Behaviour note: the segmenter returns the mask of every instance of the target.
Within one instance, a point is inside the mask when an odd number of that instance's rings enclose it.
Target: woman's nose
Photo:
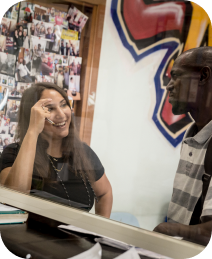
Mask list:
[[[57,110],[56,117],[60,118],[64,118],[65,117],[65,113],[64,112],[62,108],[61,110],[60,106]]]

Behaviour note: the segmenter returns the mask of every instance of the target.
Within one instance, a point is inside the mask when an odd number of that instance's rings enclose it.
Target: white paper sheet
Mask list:
[[[117,257],[113,258],[116,259],[140,259],[140,258],[135,248],[132,248],[126,252],[122,254]]]
[[[82,253],[76,256],[69,258],[67,259],[86,259],[84,258],[89,259],[101,259],[102,255],[102,249],[99,243],[98,243],[95,245],[90,249],[85,252]]]
[[[19,209],[6,205],[0,203],[0,212],[13,211],[18,211]]]
[[[80,233],[87,234],[95,236],[98,236],[98,238],[95,238],[95,241],[101,244],[105,244],[109,246],[124,250],[128,250],[132,248],[133,248],[133,246],[123,242],[110,238],[107,237],[102,235],[98,235],[97,233],[92,232],[76,227],[72,225],[67,225],[69,226],[63,225],[61,225],[57,227],[66,230],[74,231]],[[151,257],[151,258],[158,259],[171,259],[171,258],[158,254],[148,250],[136,247],[135,246],[135,250],[136,250],[138,254]]]

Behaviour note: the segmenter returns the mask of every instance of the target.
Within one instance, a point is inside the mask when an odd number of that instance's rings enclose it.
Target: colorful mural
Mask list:
[[[149,55],[159,50],[166,49],[167,51],[154,77],[156,93],[156,103],[152,117],[154,123],[167,140],[175,147],[181,142],[185,131],[192,121],[192,119],[189,114],[180,115],[176,116],[172,114],[171,105],[168,101],[168,96],[166,87],[171,77],[170,72],[175,59],[183,52],[189,49],[201,46],[212,46],[212,29],[209,17],[205,11],[195,3],[187,1],[178,1],[172,0],[168,1],[152,0],[112,0],[111,9],[112,18],[124,47],[126,47],[137,62]]]

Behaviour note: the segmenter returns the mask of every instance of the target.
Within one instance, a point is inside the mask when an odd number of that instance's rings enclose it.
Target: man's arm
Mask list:
[[[184,240],[200,244],[206,246],[209,242],[211,237],[212,227],[212,220],[208,221],[201,224],[195,225],[185,225],[178,223],[162,223],[157,226],[153,231],[161,233],[166,235],[183,237],[183,241]]]

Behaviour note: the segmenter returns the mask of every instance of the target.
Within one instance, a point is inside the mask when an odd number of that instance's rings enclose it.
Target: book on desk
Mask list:
[[[0,203],[0,225],[3,224],[18,224],[26,222],[28,217],[28,213],[19,209],[13,207]]]

